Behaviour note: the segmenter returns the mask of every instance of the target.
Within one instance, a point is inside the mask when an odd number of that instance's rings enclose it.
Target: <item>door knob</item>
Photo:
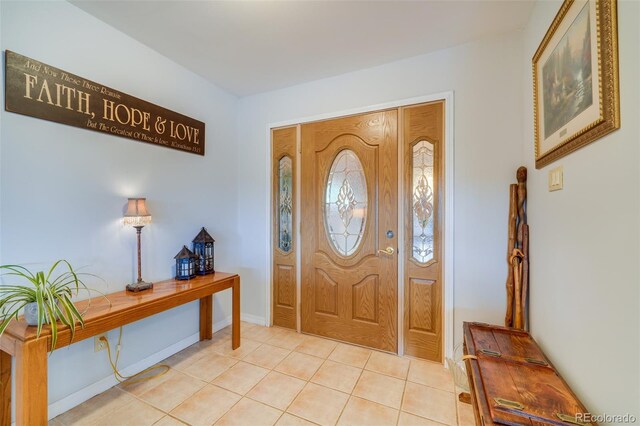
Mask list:
[[[394,248],[390,246],[383,250],[378,250],[378,253],[383,253],[389,255],[393,255],[395,252]]]

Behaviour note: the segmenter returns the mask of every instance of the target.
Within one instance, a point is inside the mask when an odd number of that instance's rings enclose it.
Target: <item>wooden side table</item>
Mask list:
[[[58,331],[57,348],[63,347],[192,301],[199,300],[200,306],[199,326],[200,332],[200,340],[212,339],[213,294],[231,288],[233,293],[232,314],[232,349],[240,347],[240,277],[236,274],[217,272],[211,275],[199,276],[187,281],[169,280],[155,283],[152,290],[135,293],[123,291],[106,295],[112,305],[101,297],[75,303],[80,312],[87,310],[84,316],[85,328],[76,327],[72,342],[70,327],[61,326]],[[22,318],[11,324],[0,338],[0,426],[11,426],[11,383],[12,373],[11,360],[15,356],[16,398],[16,424],[29,426],[46,425],[48,420],[47,373],[47,355],[51,347],[50,328],[43,328],[40,338],[36,338],[36,327],[29,327]]]

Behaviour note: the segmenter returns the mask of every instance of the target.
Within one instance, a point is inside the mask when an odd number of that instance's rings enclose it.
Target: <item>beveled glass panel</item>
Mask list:
[[[290,157],[285,156],[279,160],[279,207],[279,216],[278,229],[279,241],[278,245],[281,250],[288,253],[292,247],[292,186],[293,182],[292,169],[292,161]]]
[[[334,250],[341,256],[350,256],[358,249],[363,236],[366,224],[368,196],[366,180],[361,162],[353,150],[345,149],[338,154],[331,166],[328,176],[325,191],[324,216],[327,236]]]
[[[433,259],[434,251],[434,145],[426,140],[422,140],[414,145],[412,163],[413,170],[412,177],[413,210],[412,221],[412,257],[420,263],[426,263]]]

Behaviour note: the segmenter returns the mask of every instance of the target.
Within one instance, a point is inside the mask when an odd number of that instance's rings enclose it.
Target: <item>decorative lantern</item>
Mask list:
[[[214,267],[214,245],[215,241],[206,230],[204,226],[197,236],[193,240],[193,251],[197,258],[196,271],[197,274],[202,275],[209,274],[215,272]]]
[[[195,277],[196,271],[196,263],[197,257],[185,245],[181,250],[174,258],[176,261],[176,279],[181,280],[187,280],[191,278]]]

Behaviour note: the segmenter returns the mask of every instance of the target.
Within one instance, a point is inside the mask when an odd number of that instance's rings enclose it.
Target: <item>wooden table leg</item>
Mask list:
[[[11,426],[11,376],[11,365],[12,359],[11,355],[3,351],[0,351],[0,426]]]
[[[212,340],[212,330],[213,308],[213,295],[209,295],[200,299],[200,340]]]
[[[40,338],[16,346],[16,425],[46,425],[48,420],[47,367],[47,338]]]
[[[240,278],[235,276],[232,289],[233,306],[232,307],[232,349],[237,349],[240,345]]]

